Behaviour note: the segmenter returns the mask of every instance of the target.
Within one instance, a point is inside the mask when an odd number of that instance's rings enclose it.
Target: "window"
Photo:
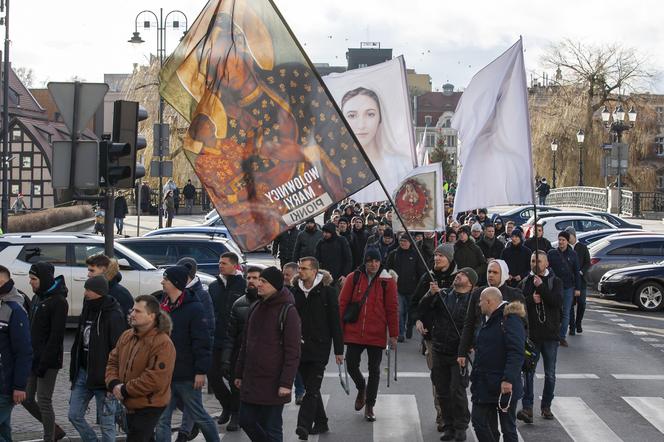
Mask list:
[[[24,154],[21,158],[21,168],[26,169],[31,169],[32,167],[32,155],[28,154]]]
[[[178,258],[186,257],[190,257],[196,260],[199,264],[203,263],[218,262],[221,254],[215,252],[203,244],[182,244],[177,246],[178,254]],[[224,246],[225,251],[228,251]]]
[[[572,220],[564,220],[566,221],[561,221],[555,224],[555,227],[557,231],[561,231],[570,226],[572,226],[573,222]]]
[[[617,255],[627,256],[628,255],[637,255],[641,254],[640,249],[640,244],[632,244],[634,245],[629,245],[617,248],[608,252],[607,254],[612,256]]]
[[[655,137],[655,151],[657,156],[664,156],[664,136],[659,136]]]
[[[15,128],[12,130],[12,134],[11,141],[20,142],[22,139],[22,132],[20,128]]]
[[[446,145],[449,147],[456,147],[457,141],[457,137],[453,135],[447,135],[446,138]]]
[[[646,242],[641,244],[641,254],[648,256],[662,256],[662,247],[664,246],[664,242],[660,241],[653,241],[651,242]]]
[[[600,230],[608,228],[606,225],[600,222],[588,220],[578,220],[577,223],[577,230],[584,232],[595,230]]]
[[[664,122],[664,107],[660,106],[657,106],[655,109],[656,113],[656,117],[658,122]]]
[[[103,245],[98,244],[79,244],[74,246],[75,266],[78,267],[86,267],[86,259],[93,255],[104,253],[105,250]]]
[[[11,192],[9,192],[13,195],[18,195],[18,194],[20,191],[20,186],[17,184],[12,184],[11,187]]]
[[[661,171],[658,171],[656,176],[657,188],[660,189],[664,189],[664,170],[659,170]]]
[[[67,245],[65,244],[47,244],[45,245],[25,245],[17,258],[22,261],[31,264],[44,261],[52,263],[54,265],[67,265],[66,253]]]
[[[432,147],[436,145],[436,134],[427,132],[426,134],[425,141],[425,147]]]
[[[161,266],[175,263],[174,254],[172,250],[169,254],[169,244],[160,242],[152,242],[151,244],[143,243],[122,243],[127,247],[148,261],[155,266]]]

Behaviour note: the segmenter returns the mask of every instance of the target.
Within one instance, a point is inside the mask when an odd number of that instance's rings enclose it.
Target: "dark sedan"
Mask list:
[[[598,285],[598,288],[603,297],[619,301],[631,302],[644,311],[654,311],[661,310],[664,306],[664,261],[655,264],[638,266],[620,269],[611,270],[603,275]]]
[[[529,205],[525,206],[520,206],[499,214],[494,214],[490,217],[493,222],[499,216],[502,220],[504,226],[509,221],[514,221],[516,226],[520,226],[528,221],[534,214],[533,205]],[[560,209],[552,206],[539,206],[538,204],[537,209],[538,212],[560,211]]]
[[[639,229],[643,229],[643,226],[638,224],[632,223],[626,221],[622,218],[616,215],[607,212],[599,211],[590,211],[589,213],[597,217],[601,218],[619,228]]]

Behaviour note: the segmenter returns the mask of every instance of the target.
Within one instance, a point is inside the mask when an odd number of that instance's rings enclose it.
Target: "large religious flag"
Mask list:
[[[526,77],[523,56],[522,39],[518,40],[513,46],[475,75],[461,97],[450,126],[457,129],[461,145],[459,159],[462,167],[454,204],[454,213],[477,208],[508,204],[531,204],[534,200],[534,186]]]
[[[375,177],[339,111],[309,60],[273,3],[268,0],[210,0],[160,72],[160,94],[191,123],[184,139],[184,150],[230,233],[243,250],[254,250],[267,244],[281,232],[325,210],[331,205],[358,191],[374,181]]]

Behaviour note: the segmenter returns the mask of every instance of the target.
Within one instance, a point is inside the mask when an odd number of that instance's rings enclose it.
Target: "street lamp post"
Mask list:
[[[168,12],[165,17],[163,13],[163,8],[159,8],[159,15],[149,10],[144,10],[138,13],[135,19],[135,29],[129,43],[138,44],[145,43],[138,32],[139,22],[139,17],[143,14],[151,14],[156,21],[157,39],[157,52],[159,59],[160,70],[163,65],[166,51],[166,31],[169,26],[168,19],[171,14],[180,14],[184,19],[184,33],[186,33],[188,25],[187,17],[181,10],[175,10]],[[163,158],[164,149],[162,136],[162,132],[164,101],[160,95],[159,99],[158,118],[159,129],[157,132],[158,140],[153,140],[153,144],[157,147],[159,162],[159,168],[158,172],[159,178],[158,224],[159,229],[163,227],[163,214],[161,208],[163,197]],[[182,25],[180,21],[175,19],[170,22],[170,27],[174,29],[181,29]],[[143,30],[152,28],[150,20],[144,20],[142,26]]]
[[[10,154],[9,147],[9,103],[8,99],[9,93],[9,72],[10,68],[9,59],[9,47],[10,43],[9,36],[9,0],[2,0],[0,3],[0,13],[4,9],[5,15],[3,19],[5,28],[5,36],[3,58],[3,94],[2,137],[2,200],[1,225],[3,233],[6,233],[8,229],[9,207],[9,158]]]
[[[577,133],[577,139],[579,146],[579,177],[578,186],[584,186],[583,179],[583,145],[585,137],[585,134],[582,128]]]
[[[604,107],[601,113],[602,122],[607,130],[614,135],[616,143],[618,144],[622,143],[622,138],[623,132],[627,132],[634,127],[637,117],[637,113],[632,106],[626,114],[625,112],[621,104],[618,104],[612,115],[607,106]],[[622,168],[622,160],[620,147],[618,147],[617,183],[618,197],[618,213],[621,213],[621,201],[622,203],[621,192],[622,183],[621,176],[623,171]],[[628,122],[625,122],[625,116],[627,114]]]
[[[553,157],[552,168],[552,172],[553,188],[556,188],[556,153],[558,149],[558,144],[557,140],[554,139],[551,143],[550,147],[552,152]]]

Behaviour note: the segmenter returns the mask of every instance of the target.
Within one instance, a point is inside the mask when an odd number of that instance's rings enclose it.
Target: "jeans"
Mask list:
[[[500,420],[500,426],[504,442],[518,442],[518,437],[516,429],[516,411],[517,401],[512,401],[507,413],[497,410],[497,404],[474,403],[472,407],[472,425],[478,442],[500,442],[500,433],[498,430],[498,420]]]
[[[297,427],[304,427],[307,431],[311,430],[313,424],[327,424],[328,419],[324,407],[320,390],[324,375],[326,363],[314,362],[301,362],[298,371],[302,378],[305,386],[306,391],[300,408],[298,414]]]
[[[113,395],[102,389],[98,390],[91,390],[86,387],[87,375],[87,371],[81,368],[77,376],[71,392],[68,418],[81,437],[82,442],[96,442],[98,438],[95,432],[85,419],[86,414],[90,400],[95,397],[102,437],[101,440],[105,442],[110,442],[115,441],[116,437],[115,420],[117,401]]]
[[[11,415],[14,405],[12,396],[6,395],[0,395],[0,442],[12,442],[11,429]]]
[[[586,308],[586,304],[587,288],[582,288],[580,291],[580,296],[574,298],[572,306],[570,310],[570,324],[569,326],[571,330],[577,330],[582,327],[582,322]],[[576,306],[576,316],[575,314],[575,310],[574,306]]]
[[[366,404],[372,407],[375,405],[377,396],[380,378],[380,364],[382,359],[383,351],[382,347],[354,344],[347,344],[345,357],[349,375],[353,380],[357,389],[361,391],[366,388]],[[369,377],[367,384],[359,368],[361,354],[366,349],[368,356],[368,365]]]
[[[539,205],[546,205],[546,196],[538,196],[539,201]]]
[[[239,410],[239,406],[240,402],[239,397],[239,389],[238,391],[231,380],[229,383],[230,387],[225,384],[222,372],[222,349],[215,349],[213,352],[212,363],[210,369],[208,378],[216,399],[217,399],[225,411],[230,411],[236,414]]]
[[[240,406],[239,419],[240,425],[252,442],[283,442],[283,421],[282,419],[283,405],[259,405],[242,402]]]
[[[406,328],[408,324],[408,312],[410,301],[410,297],[399,293],[398,295],[399,309],[398,313],[399,319],[399,336],[402,337],[406,334]]]
[[[544,386],[541,403],[541,408],[550,408],[554,395],[556,377],[555,373],[556,365],[557,353],[559,345],[558,341],[548,340],[541,342],[534,342],[536,348],[539,354],[536,366],[541,356],[543,360],[545,376]],[[525,373],[524,380],[524,395],[522,399],[523,408],[532,409],[534,401],[534,386],[535,370]]]
[[[566,338],[568,330],[570,323],[570,314],[573,301],[574,297],[574,287],[568,288],[563,288],[563,298],[562,313],[560,335],[561,340]]]
[[[193,198],[185,198],[185,208],[188,215],[191,215],[193,210],[193,206],[194,200]]]
[[[52,398],[58,372],[58,369],[48,369],[43,377],[38,377],[32,374],[28,379],[26,390],[26,399],[23,403],[24,408],[36,419],[42,423],[44,431],[44,440],[49,441],[54,440],[55,424],[55,416],[52,404]]]
[[[434,351],[431,378],[434,385],[438,401],[441,407],[442,424],[445,430],[467,430],[470,419],[470,412],[468,408],[468,402],[466,388],[462,382],[460,368],[456,361],[456,356],[446,356]]]
[[[159,419],[156,428],[155,438],[156,442],[171,442],[171,423],[172,415],[177,407],[178,402],[181,402],[188,411],[195,422],[199,427],[206,440],[215,442],[220,441],[217,425],[203,407],[201,390],[194,389],[193,381],[175,381],[171,383],[171,400]]]
[[[118,233],[122,233],[124,225],[124,218],[115,218],[115,223],[116,229]]]
[[[295,394],[296,398],[299,397],[303,397],[305,394],[305,385],[302,377],[298,371],[294,380]]]
[[[148,408],[133,410],[133,413],[127,413],[127,426],[128,430],[127,435],[126,442],[150,442],[154,436],[154,429],[165,407],[161,407],[159,408]]]

